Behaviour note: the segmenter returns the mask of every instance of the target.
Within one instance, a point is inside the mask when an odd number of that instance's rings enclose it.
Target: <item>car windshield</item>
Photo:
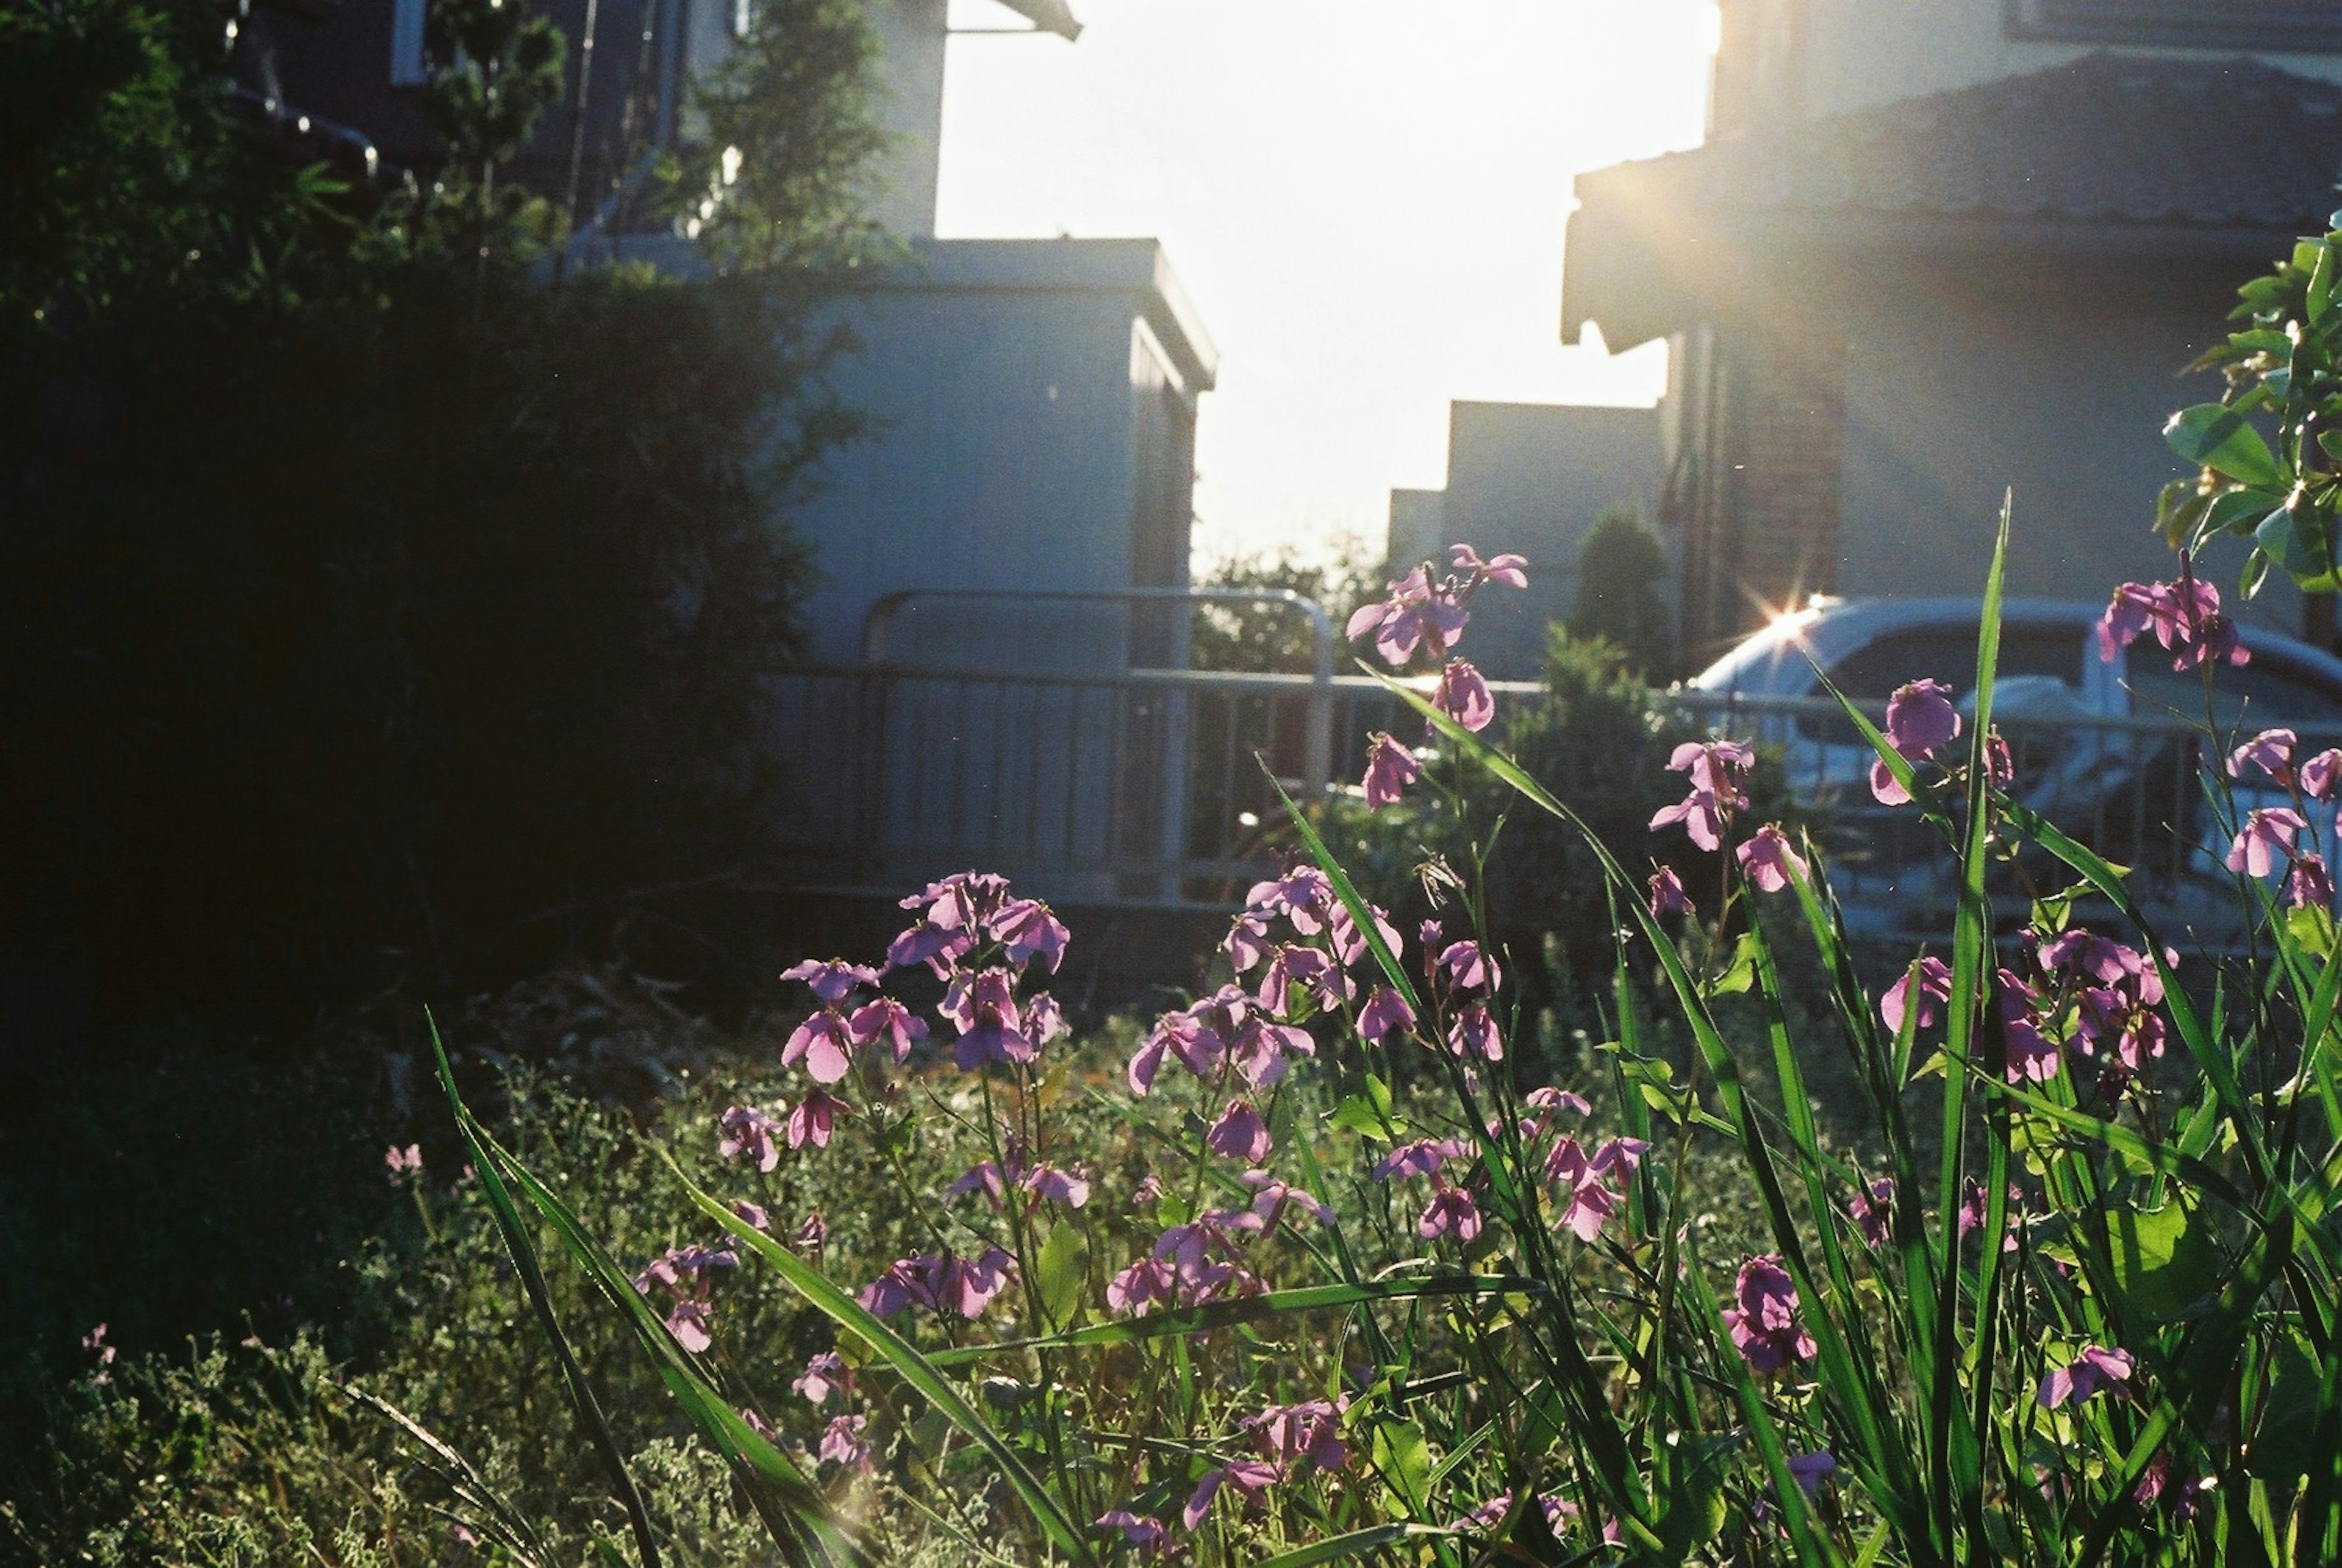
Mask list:
[[[2262,649],[2242,666],[2220,668],[2212,683],[2212,719],[2222,734],[2239,727],[2251,731],[2272,726],[2290,726],[2331,735],[2342,730],[2342,692],[2329,680],[2277,654]],[[2206,711],[2206,685],[2201,670],[2173,671],[2168,656],[2145,642],[2132,648],[2127,673],[2135,713],[2141,716],[2175,714],[2192,723],[2202,723]]]
[[[1977,654],[1977,626],[1929,624],[1906,627],[1884,633],[1842,658],[1827,673],[1844,694],[1858,702],[1883,703],[1901,685],[1924,677],[1939,680],[1964,696],[1973,689]],[[2024,675],[2048,676],[2079,688],[2083,679],[2084,629],[2066,623],[2008,624],[2003,627],[1997,667],[1998,678]],[[1808,716],[1799,726],[1809,737],[1849,741],[1858,738],[1849,724]]]

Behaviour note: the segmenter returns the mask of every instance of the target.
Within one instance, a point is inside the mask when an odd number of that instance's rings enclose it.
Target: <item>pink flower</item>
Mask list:
[[[2279,786],[2290,787],[2295,778],[2291,757],[2298,738],[2292,729],[2266,729],[2232,751],[2227,761],[2227,770],[2230,777],[2241,778],[2247,766],[2256,767],[2271,777]]]
[[[792,1388],[816,1407],[825,1403],[832,1392],[842,1391],[850,1393],[853,1381],[851,1373],[836,1352],[816,1353],[809,1358],[801,1375],[793,1381]]]
[[[1241,1427],[1251,1433],[1264,1453],[1278,1464],[1284,1479],[1292,1479],[1304,1465],[1318,1471],[1337,1471],[1346,1467],[1349,1453],[1341,1434],[1341,1419],[1349,1403],[1346,1394],[1339,1402],[1318,1400],[1267,1408],[1242,1421]]]
[[[937,1260],[926,1255],[897,1260],[860,1293],[859,1304],[875,1316],[887,1319],[914,1304],[935,1307],[936,1302],[929,1282],[930,1272]]]
[[[1914,761],[1927,758],[1961,734],[1962,719],[1951,703],[1952,688],[1935,679],[1920,679],[1899,687],[1890,698],[1886,714],[1885,735],[1898,754]]]
[[[2268,876],[2282,858],[2290,856],[2296,836],[2308,826],[2302,816],[2288,807],[2254,809],[2237,835],[2226,861],[2228,869],[2257,878]]]
[[[803,981],[810,987],[818,1000],[826,1005],[834,1005],[844,1001],[857,985],[876,985],[880,978],[877,971],[838,959],[825,963],[809,960],[803,961],[782,973],[783,981]]]
[[[1032,1062],[1038,1053],[1026,1033],[1009,973],[1001,969],[987,969],[972,977],[955,977],[937,1010],[959,1032],[954,1046],[955,1064],[963,1071],[978,1072],[990,1063],[1014,1064]]]
[[[1721,805],[1730,809],[1745,806],[1748,804],[1740,787],[1756,757],[1752,747],[1745,743],[1725,741],[1686,742],[1675,748],[1666,765],[1668,771],[1687,773],[1692,788],[1714,795]]]
[[[1468,1190],[1448,1186],[1436,1192],[1416,1226],[1419,1237],[1427,1241],[1452,1233],[1459,1243],[1468,1244],[1482,1232],[1482,1218]]]
[[[927,1025],[914,1016],[905,1005],[890,997],[882,996],[856,1010],[847,1020],[849,1032],[856,1045],[866,1045],[886,1037],[891,1041],[894,1058],[898,1064],[907,1058],[914,1043],[928,1035]]]
[[[2041,1381],[2036,1397],[2043,1409],[2053,1409],[2067,1403],[2082,1403],[2103,1390],[2124,1392],[2137,1369],[2134,1358],[2126,1352],[2092,1345],[2085,1347],[2067,1367],[2051,1371]]]
[[[1474,547],[1467,544],[1458,543],[1450,545],[1451,564],[1454,569],[1488,581],[1519,588],[1526,587],[1526,558],[1516,554],[1501,554],[1486,561],[1481,560]]]
[[[1406,787],[1421,777],[1422,768],[1410,751],[1386,734],[1378,732],[1372,737],[1372,747],[1362,787],[1368,810],[1376,810],[1400,802]]]
[[[1041,1200],[1074,1209],[1085,1207],[1090,1196],[1090,1182],[1080,1164],[1067,1170],[1044,1164],[1036,1165],[1026,1175],[1023,1183],[1026,1191]]]
[[[2342,749],[2329,749],[2319,753],[2301,764],[2298,769],[2298,781],[2305,794],[2313,799],[2323,801],[2334,798],[2337,778],[2342,778]]]
[[[1446,973],[1450,985],[1456,988],[1493,993],[1501,984],[1501,973],[1496,962],[1485,954],[1477,943],[1465,939],[1451,944],[1438,954],[1437,964]]]
[[[1370,1174],[1376,1180],[1435,1175],[1447,1160],[1469,1157],[1470,1148],[1457,1140],[1420,1140],[1399,1145],[1371,1167]]]
[[[818,1084],[836,1084],[846,1077],[850,1068],[855,1043],[847,1021],[833,1009],[826,1008],[809,1017],[792,1033],[783,1049],[782,1061],[785,1067],[803,1064],[808,1074]]]
[[[1020,966],[1036,956],[1044,959],[1052,974],[1057,970],[1069,938],[1068,931],[1052,914],[1045,904],[1030,899],[1016,899],[1005,904],[986,921],[984,930],[1001,944],[1008,962]]]
[[[1987,1193],[1981,1183],[1970,1177],[1964,1185],[1962,1204],[1957,1215],[1957,1234],[1961,1239],[1984,1225],[1988,1216]],[[2002,1234],[2002,1252],[2008,1253],[2017,1251],[2020,1243],[2017,1230],[2022,1194],[2013,1183],[2006,1187],[2007,1217]]]
[[[728,1159],[745,1154],[756,1160],[758,1170],[768,1173],[776,1168],[780,1152],[775,1135],[782,1131],[781,1124],[766,1113],[751,1107],[736,1105],[727,1108],[719,1119],[719,1155]]]
[[[860,1414],[841,1414],[831,1421],[819,1444],[818,1458],[867,1473],[873,1468],[870,1445],[862,1436],[867,1419]]]
[[[1352,614],[1345,632],[1353,642],[1372,634],[1378,652],[1392,664],[1404,664],[1421,645],[1436,657],[1444,654],[1470,618],[1445,586],[1435,590],[1424,567],[1417,566],[1405,577],[1389,584],[1386,601],[1363,605]]]
[[[420,1174],[423,1163],[418,1144],[411,1144],[403,1150],[394,1144],[386,1149],[385,1159],[390,1184],[395,1187],[404,1186],[409,1179]]]
[[[1894,1180],[1881,1177],[1871,1182],[1866,1194],[1857,1194],[1849,1201],[1848,1213],[1864,1242],[1874,1249],[1887,1245],[1890,1235],[1891,1205],[1895,1189]]]
[[[1256,1016],[1248,1019],[1238,1034],[1230,1058],[1246,1083],[1256,1089],[1273,1085],[1282,1080],[1287,1066],[1287,1055],[1315,1057],[1315,1041],[1306,1030]]]
[[[2127,583],[2118,586],[2097,628],[2100,658],[2107,663],[2150,628],[2164,649],[2175,652],[2174,671],[2186,671],[2209,660],[2240,665],[2249,661],[2249,653],[2239,643],[2235,624],[2221,612],[2218,590],[2189,572],[2187,556],[2182,553],[2182,579],[2170,584]]]
[[[1413,1028],[1416,1020],[1412,1010],[1397,992],[1387,986],[1376,986],[1358,1014],[1357,1028],[1362,1037],[1372,1043],[1379,1043],[1394,1034],[1402,1034]]]
[[[1268,1129],[1256,1109],[1243,1099],[1230,1099],[1222,1116],[1206,1131],[1206,1146],[1213,1153],[1225,1158],[1238,1159],[1249,1165],[1259,1164],[1272,1146]]]
[[[1938,958],[1922,957],[1880,997],[1880,1014],[1888,1028],[1899,1034],[1903,1028],[1916,979],[1919,996],[1916,1027],[1927,1027],[1937,1020],[1935,1002],[1949,1003],[1952,977],[1950,966]]]
[[[1752,1257],[1740,1269],[1735,1287],[1735,1305],[1722,1313],[1736,1348],[1753,1372],[1770,1375],[1797,1360],[1810,1360],[1817,1353],[1817,1344],[1795,1318],[1800,1302],[1792,1282],[1777,1255]]]
[[[1142,1560],[1148,1560],[1159,1554],[1166,1543],[1167,1531],[1158,1520],[1117,1508],[1102,1514],[1094,1523],[1097,1527],[1117,1532],[1122,1535],[1124,1543]]]
[[[698,1354],[713,1345],[707,1308],[713,1272],[737,1267],[737,1255],[729,1250],[696,1246],[676,1247],[650,1263],[632,1282],[638,1294],[650,1295],[655,1285],[666,1289],[672,1301],[666,1323],[672,1334],[686,1350]]]
[[[1451,1054],[1460,1058],[1477,1058],[1490,1062],[1501,1061],[1503,1057],[1503,1041],[1497,1026],[1486,1004],[1474,1002],[1459,1009],[1449,1028],[1447,1039]]]
[[[1456,658],[1447,664],[1430,698],[1432,705],[1468,731],[1480,732],[1492,722],[1495,709],[1492,696],[1484,678],[1469,661]]]
[[[996,1163],[987,1159],[968,1169],[946,1187],[945,1195],[947,1200],[958,1197],[972,1192],[983,1191],[996,1209],[999,1208],[1005,1197],[1006,1186],[1002,1172]]]
[[[938,1310],[950,1310],[970,1321],[981,1315],[990,1302],[1016,1275],[1015,1259],[998,1246],[988,1246],[972,1261],[947,1255],[940,1259],[930,1278],[934,1300]]]
[[[1670,867],[1661,867],[1649,880],[1648,906],[1654,918],[1664,919],[1671,915],[1693,914],[1694,906],[1676,872]]]
[[[836,1117],[841,1114],[851,1114],[851,1106],[817,1088],[809,1093],[787,1118],[785,1138],[788,1147],[794,1151],[809,1144],[817,1148],[825,1148],[830,1144]]]
[[[1182,1522],[1190,1532],[1197,1530],[1223,1487],[1232,1488],[1241,1496],[1247,1509],[1256,1505],[1264,1492],[1280,1477],[1275,1466],[1261,1461],[1236,1461],[1228,1465],[1206,1472],[1183,1510]]]
[[[2306,851],[2297,854],[2294,860],[2287,880],[2287,895],[2292,906],[2332,909],[2336,900],[2336,886],[2323,857]]]
[[[770,1215],[761,1205],[746,1200],[736,1200],[729,1205],[734,1214],[756,1230],[768,1232],[771,1224]]]
[[[1340,962],[1346,966],[1356,966],[1367,959],[1371,950],[1366,938],[1351,917],[1346,907],[1336,903],[1326,921],[1327,935]],[[1403,940],[1384,910],[1369,903],[1366,907],[1376,931],[1395,958],[1404,952]]]
[[[1137,1261],[1111,1279],[1105,1293],[1109,1310],[1142,1316],[1156,1303],[1174,1301],[1177,1276],[1169,1263],[1146,1257]]]
[[[1807,865],[1777,827],[1767,824],[1735,852],[1745,875],[1760,890],[1777,893],[1787,886],[1792,878],[1803,882],[1807,876]]]

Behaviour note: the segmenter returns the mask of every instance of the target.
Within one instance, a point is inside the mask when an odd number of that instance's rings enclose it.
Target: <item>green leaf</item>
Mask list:
[[[1072,1223],[1059,1223],[1053,1229],[1043,1246],[1036,1268],[1042,1307],[1052,1325],[1069,1326],[1080,1303],[1089,1261],[1089,1248],[1080,1230]]]
[[[1702,986],[1702,995],[1710,1000],[1725,995],[1744,994],[1750,989],[1756,975],[1757,940],[1754,931],[1741,933],[1736,944],[1732,960],[1726,969]]]
[[[2173,414],[2164,431],[2167,443],[2181,458],[2247,485],[2278,487],[2282,483],[2277,464],[2264,437],[2236,412],[2221,404],[2204,404]]]
[[[2143,1212],[2119,1208],[2107,1214],[2108,1243],[2115,1274],[2130,1306],[2151,1318],[2168,1319],[2177,1316],[2218,1287],[2222,1259],[2195,1213],[2176,1197],[2161,1209]]]
[[[1429,1479],[1432,1464],[1428,1446],[1421,1430],[1412,1423],[1378,1421],[1372,1429],[1371,1453],[1374,1467],[1407,1512],[1418,1514],[1430,1511]]]
[[[1380,1548],[1410,1539],[1455,1538],[1461,1533],[1450,1529],[1412,1523],[1396,1523],[1373,1526],[1344,1533],[1261,1562],[1257,1568],[1311,1568],[1315,1565],[1367,1555]]]
[[[1345,1098],[1326,1118],[1331,1126],[1347,1129],[1376,1142],[1388,1142],[1406,1130],[1406,1122],[1394,1114],[1390,1088],[1376,1074],[1366,1074],[1359,1093]]]

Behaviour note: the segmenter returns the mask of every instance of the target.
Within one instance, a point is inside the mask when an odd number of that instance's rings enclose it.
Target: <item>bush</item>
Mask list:
[[[1970,742],[1935,686],[1902,692],[1877,751],[1893,784],[1944,842],[1963,888],[1949,963],[1921,956],[1881,995],[1856,975],[1815,849],[1751,811],[1746,747],[1704,741],[1672,758],[1684,798],[1646,831],[1717,842],[1721,902],[1687,914],[1605,849],[1591,825],[1475,733],[1486,710],[1455,662],[1417,709],[1445,743],[1428,767],[1485,770],[1585,844],[1691,1050],[1687,1071],[1654,1048],[1646,1004],[1620,969],[1600,1102],[1518,1072],[1519,1011],[1467,875],[1434,926],[1404,934],[1365,901],[1305,823],[1312,861],[1257,887],[1224,947],[1235,983],[1158,1020],[1113,1084],[1089,1086],[1041,986],[1069,937],[1046,908],[973,873],[926,888],[888,960],[943,976],[947,1066],[872,966],[804,964],[816,1004],[783,1054],[813,1080],[796,1112],[744,1103],[726,1113],[729,1149],[746,1164],[838,1163],[801,1134],[833,1113],[926,1209],[927,1232],[892,1263],[807,1261],[739,1203],[747,1177],[694,1193],[706,1224],[639,1297],[612,1293],[640,1349],[762,1508],[784,1553],[881,1560],[934,1545],[1097,1563],[1190,1550],[1200,1562],[1315,1563],[1373,1552],[1426,1561],[2039,1562],[2284,1560],[2342,1548],[2342,1393],[2323,1341],[2334,1315],[2334,1097],[2333,893],[2300,815],[2261,811],[2239,826],[2233,866],[2295,872],[2287,892],[2240,875],[2270,959],[2199,1004],[2107,864],[2003,794],[1987,637]],[[1994,954],[1987,866],[2031,843],[2129,923],[2114,934],[2073,924],[2074,896],[2037,900],[2021,954]],[[819,1311],[833,1339],[796,1382],[809,1404],[765,1398],[790,1368],[729,1318],[751,1264]],[[540,1183],[458,1114],[475,1150],[588,1265],[615,1272],[592,1232],[631,1230]],[[1851,1148],[1825,1142],[1806,1072],[1820,1024],[1847,1053],[1867,1136]],[[1503,570],[1499,561],[1396,597],[1387,614],[1430,626]],[[2175,585],[2127,585],[2118,602],[2164,606],[2182,658],[2221,643]],[[1384,740],[1365,784],[1370,808],[1426,787],[1418,762]],[[1818,948],[1826,1020],[1787,991],[1782,954],[1799,930]],[[1078,1125],[1098,1103],[1136,1134],[1104,1169]],[[2342,767],[2295,770],[2272,734],[2263,771],[2330,793]]]

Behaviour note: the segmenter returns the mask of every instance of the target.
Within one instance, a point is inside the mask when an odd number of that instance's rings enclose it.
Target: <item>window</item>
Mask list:
[[[426,0],[394,0],[389,79],[392,87],[421,86],[428,81],[428,74],[425,55],[425,25]]]
[[[2241,726],[2247,734],[2267,727],[2288,726],[2326,738],[2342,730],[2342,693],[2318,673],[2299,668],[2279,654],[2262,651],[2243,666],[2220,666],[2213,683],[2212,719],[2223,732]],[[2176,715],[2201,723],[2206,714],[2205,686],[2200,671],[2173,672],[2169,656],[2144,640],[2129,651],[2127,679],[2134,696],[2134,711],[2141,716]]]
[[[1842,658],[1828,673],[1844,694],[1861,703],[1885,703],[1901,684],[1922,678],[1938,679],[1963,697],[1973,690],[1977,655],[1977,630],[1974,624],[1916,626],[1885,633]],[[1996,678],[2032,675],[2049,676],[2079,689],[2087,630],[2078,624],[2011,623],[2004,624]],[[1809,714],[1799,720],[1798,729],[1810,738],[1843,743],[1859,742],[1858,732],[1843,720]]]
[[[2007,30],[2014,37],[2077,42],[2342,53],[2342,7],[2312,0],[2007,0]]]

